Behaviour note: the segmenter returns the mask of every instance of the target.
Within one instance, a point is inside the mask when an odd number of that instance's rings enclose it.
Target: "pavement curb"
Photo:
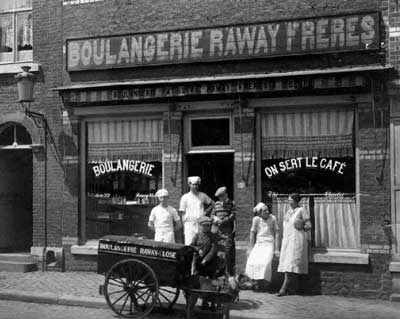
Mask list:
[[[111,311],[106,302],[103,298],[87,297],[84,296],[80,297],[72,295],[59,295],[52,293],[29,292],[18,290],[9,290],[5,291],[0,291],[0,299],[6,300],[27,302],[57,305],[81,307],[103,309],[109,309]],[[239,318],[248,319],[264,319],[266,314],[246,311],[245,314],[241,310],[231,309],[230,313],[231,317],[239,319]],[[173,309],[184,311],[185,309],[185,304],[176,304]]]
[[[35,303],[41,303],[58,305],[73,306],[81,307],[94,308],[108,309],[108,306],[103,298],[86,297],[84,296],[80,297],[69,295],[59,295],[51,293],[47,293],[29,292],[17,290],[8,290],[6,291],[0,291],[0,299],[7,300],[28,302]]]

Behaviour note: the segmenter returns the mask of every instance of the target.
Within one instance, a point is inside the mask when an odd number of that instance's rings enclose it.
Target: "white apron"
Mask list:
[[[172,243],[175,243],[175,240],[174,231],[169,228],[156,228],[155,231],[155,236],[154,240],[157,241]]]
[[[284,217],[283,230],[283,236],[279,261],[278,272],[290,272],[302,274],[308,274],[308,244],[305,231],[295,229],[294,223],[298,215],[301,214],[304,220],[309,219],[307,212],[302,207],[298,207],[288,211]]]
[[[185,245],[190,245],[194,237],[198,232],[198,223],[193,221],[185,221],[184,224],[184,241]]]
[[[256,280],[263,280],[271,281],[272,273],[272,263],[274,248],[274,239],[271,235],[271,237],[266,237],[258,238],[255,244],[250,253],[246,264],[246,268],[245,272],[251,279]]]

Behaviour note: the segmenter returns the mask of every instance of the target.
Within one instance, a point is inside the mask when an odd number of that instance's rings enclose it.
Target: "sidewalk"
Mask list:
[[[400,303],[378,300],[370,300],[332,296],[288,296],[279,298],[274,295],[265,293],[255,293],[251,291],[241,291],[239,302],[232,307],[231,314],[232,318],[246,318],[250,319],[273,318],[322,318],[326,319],[333,318],[367,318],[376,319],[380,318],[391,319],[399,319],[400,309]],[[99,285],[103,283],[105,277],[92,272],[43,272],[22,273],[0,272],[0,299],[24,301],[29,302],[88,307],[97,308],[108,308],[103,297],[98,294]],[[184,307],[184,299],[180,297],[177,303],[177,307]]]

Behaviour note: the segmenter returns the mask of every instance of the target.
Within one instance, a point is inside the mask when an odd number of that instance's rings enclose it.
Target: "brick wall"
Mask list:
[[[382,14],[385,25],[385,29],[386,33],[385,40],[386,47],[388,48],[386,56],[387,57],[387,61],[397,69],[399,69],[400,63],[400,3],[396,0],[381,0],[381,6]]]

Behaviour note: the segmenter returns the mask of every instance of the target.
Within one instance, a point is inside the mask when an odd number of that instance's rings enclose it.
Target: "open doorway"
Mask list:
[[[191,154],[187,155],[187,167],[188,176],[199,176],[202,181],[200,186],[200,190],[208,195],[213,199],[215,199],[214,195],[217,188],[225,185],[228,189],[229,198],[233,199],[233,175],[234,153],[204,153],[202,154]]]
[[[33,170],[32,161],[33,156],[30,147],[32,143],[30,136],[24,127],[16,123],[6,123],[0,127],[0,234],[0,253],[9,252],[29,252],[32,245],[33,222],[32,211],[32,175]]]

